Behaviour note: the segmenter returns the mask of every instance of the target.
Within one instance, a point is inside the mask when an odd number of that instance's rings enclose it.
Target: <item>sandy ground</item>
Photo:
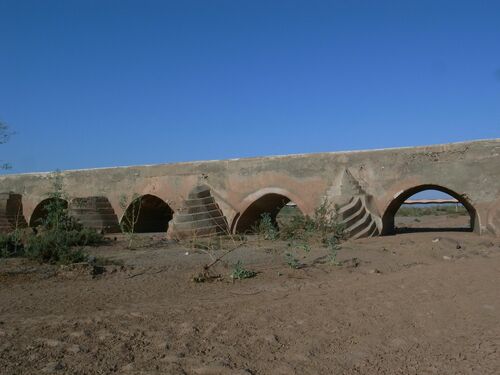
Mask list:
[[[339,267],[327,262],[325,249],[293,250],[304,268],[291,269],[284,260],[284,252],[291,251],[288,243],[260,241],[234,251],[216,271],[223,277],[219,282],[195,283],[190,279],[211,258],[202,250],[166,242],[161,236],[143,236],[136,250],[126,250],[122,238],[109,245],[89,250],[92,254],[112,259],[123,266],[106,266],[104,274],[92,275],[88,268],[41,266],[17,259],[0,260],[0,374],[390,374],[500,374],[500,239],[457,232],[405,234],[346,242],[338,255]],[[248,268],[260,273],[254,278],[234,282],[228,275],[238,259]]]

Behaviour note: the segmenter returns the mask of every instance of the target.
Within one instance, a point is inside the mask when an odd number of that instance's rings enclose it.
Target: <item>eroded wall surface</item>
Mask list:
[[[474,217],[474,230],[478,233],[489,232],[500,236],[500,139],[410,148],[299,155],[187,163],[66,171],[60,173],[69,202],[87,202],[81,198],[101,197],[88,202],[99,202],[98,209],[107,215],[103,222],[111,221],[114,214],[119,222],[126,209],[124,202],[130,203],[135,196],[151,195],[160,198],[173,210],[173,222],[186,233],[190,221],[176,221],[177,214],[186,216],[186,207],[200,207],[201,212],[190,208],[189,215],[196,221],[209,221],[212,212],[221,224],[221,213],[229,230],[236,231],[240,218],[252,204],[267,194],[283,195],[296,204],[303,213],[311,215],[325,198],[336,204],[354,230],[365,236],[383,234],[391,224],[390,212],[407,193],[426,188],[442,190],[454,196],[467,206]],[[27,223],[35,209],[53,188],[53,173],[34,173],[0,176],[0,192],[22,195],[22,209]],[[193,192],[208,190],[208,196],[194,197]],[[80,207],[89,217],[94,218],[91,208]],[[185,202],[195,199],[202,199],[198,202]],[[96,216],[96,224],[100,219]]]

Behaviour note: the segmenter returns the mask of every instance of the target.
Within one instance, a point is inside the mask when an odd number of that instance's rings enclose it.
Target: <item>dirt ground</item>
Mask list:
[[[21,259],[0,259],[0,374],[351,374],[500,374],[500,239],[461,232],[403,234],[346,242],[338,254],[338,266],[326,260],[327,250],[317,247],[310,250],[295,249],[286,242],[255,241],[232,252],[216,270],[222,276],[219,281],[196,283],[190,279],[211,259],[202,249],[168,242],[160,235],[141,236],[136,249],[127,250],[122,236],[109,245],[88,250],[93,255],[110,259],[117,264],[94,270],[84,266],[62,267],[37,265]],[[248,268],[259,272],[255,278],[234,281],[228,276],[238,259]],[[292,251],[303,266],[299,269],[289,268],[283,254]]]

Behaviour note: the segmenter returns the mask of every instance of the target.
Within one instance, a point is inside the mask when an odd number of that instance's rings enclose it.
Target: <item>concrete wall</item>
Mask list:
[[[118,219],[122,218],[125,209],[119,204],[124,195],[131,201],[132,194],[157,196],[167,203],[174,212],[174,222],[177,212],[183,209],[190,193],[199,186],[209,186],[213,198],[224,215],[230,228],[236,228],[238,220],[255,201],[267,194],[280,194],[295,202],[304,214],[312,214],[324,198],[345,207],[345,213],[349,212],[349,203],[357,196],[364,196],[362,203],[378,229],[372,233],[388,232],[392,213],[407,196],[426,188],[440,189],[452,195],[466,205],[474,217],[474,230],[478,233],[489,232],[500,236],[500,139],[440,145],[424,147],[300,155],[157,165],[69,171],[61,172],[64,189],[69,199],[95,196],[107,198]],[[22,206],[25,219],[29,222],[34,210],[52,188],[52,175],[48,173],[34,173],[0,176],[0,192],[11,192],[22,195]]]

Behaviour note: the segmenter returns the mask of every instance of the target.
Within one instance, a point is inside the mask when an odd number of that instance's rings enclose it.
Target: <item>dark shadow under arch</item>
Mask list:
[[[54,200],[59,200],[65,209],[69,208],[68,207],[68,203],[66,200],[59,198],[48,198],[41,201],[35,208],[30,218],[29,225],[31,227],[36,227],[42,224],[47,217],[48,213],[47,208],[50,203],[56,201]]]
[[[426,184],[422,185],[416,186],[404,191],[391,202],[387,208],[382,218],[383,226],[382,235],[388,235],[396,233],[395,222],[395,215],[399,209],[407,199],[416,194],[428,190],[436,190],[447,194],[454,198],[465,207],[470,217],[470,228],[448,228],[437,229],[431,228],[427,229],[415,230],[416,231],[444,231],[448,230],[463,231],[475,231],[477,223],[477,214],[475,209],[469,201],[463,196],[457,193],[452,190],[442,186],[431,184]]]
[[[10,192],[8,193],[0,193],[0,232],[5,232],[7,233],[13,230],[20,228],[24,228],[28,225],[25,219],[23,212],[22,195]]]
[[[262,196],[249,205],[244,212],[236,216],[233,222],[232,232],[241,234],[246,233],[252,233],[254,227],[258,224],[262,217],[262,214],[267,213],[270,215],[272,222],[277,229],[279,227],[276,218],[281,209],[291,201],[291,199],[281,194],[273,193],[269,193]]]
[[[143,233],[166,232],[168,228],[168,224],[173,216],[173,210],[169,207],[167,203],[157,196],[147,194],[137,198],[129,205],[124,214],[121,221],[122,225],[127,230],[133,229],[134,232],[139,233]]]

